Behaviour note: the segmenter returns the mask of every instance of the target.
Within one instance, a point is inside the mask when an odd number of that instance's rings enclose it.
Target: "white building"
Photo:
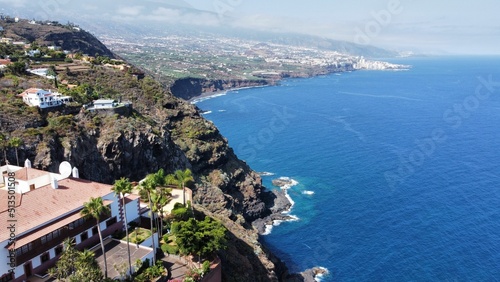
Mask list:
[[[63,96],[59,93],[48,90],[41,89],[35,88],[31,88],[18,95],[23,98],[24,103],[30,106],[36,106],[40,108],[47,108],[59,106],[68,103],[72,101],[72,97],[68,96]]]
[[[25,52],[27,56],[28,55],[30,57],[35,57],[35,55],[39,55],[41,54],[40,50],[36,49],[38,50],[29,50]]]
[[[100,243],[95,219],[83,219],[80,213],[84,203],[89,201],[91,197],[102,197],[104,204],[108,206],[111,212],[103,217],[100,224],[104,239],[124,228],[123,208],[122,203],[112,190],[112,186],[77,178],[77,173],[73,172],[73,177],[66,177],[60,174],[43,171],[27,167],[5,165],[0,168],[1,177],[0,182],[0,201],[5,204],[0,205],[0,220],[3,226],[0,230],[0,281],[12,281],[17,282],[26,281],[35,276],[44,276],[49,268],[54,266],[63,250],[63,241],[67,238],[73,238],[77,249],[89,248]],[[139,217],[139,197],[135,195],[126,195],[126,203],[127,217],[130,222]],[[142,252],[139,259],[151,258],[152,249],[147,247],[140,247]],[[11,182],[15,187],[9,189]],[[113,268],[110,264],[108,268]]]
[[[48,75],[48,69],[46,68],[40,68],[36,69],[27,69],[27,71],[33,74],[44,77],[50,79],[55,79],[55,77],[51,75]]]
[[[118,104],[115,100],[98,99],[100,100],[95,100],[93,103],[93,108],[96,109],[111,109],[119,105]]]

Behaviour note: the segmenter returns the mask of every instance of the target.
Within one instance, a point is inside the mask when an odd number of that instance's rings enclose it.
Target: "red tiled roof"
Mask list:
[[[37,93],[40,89],[36,88],[30,88],[26,90],[22,93],[17,95],[23,97],[29,94],[33,93]]]
[[[7,65],[11,63],[11,60],[7,59],[0,59],[0,65]]]
[[[111,187],[113,186],[81,179],[68,178],[59,181],[58,185],[58,189],[53,189],[51,185],[47,185],[21,195],[15,194],[20,200],[20,204],[16,209],[16,218],[17,222],[16,231],[18,235],[47,223],[66,214],[70,213],[82,207],[84,202],[86,202],[92,197],[101,197],[113,193]],[[5,228],[0,228],[0,243],[9,237],[9,231]],[[9,218],[9,213],[6,211],[0,211],[0,222],[6,223]],[[4,199],[2,195],[0,199]]]
[[[39,238],[52,232],[77,220],[82,218],[79,211],[75,213],[57,221],[52,224],[38,230],[28,235],[16,240],[14,245],[9,246],[9,249],[18,248]],[[108,205],[113,202],[105,200],[103,203],[104,205]]]
[[[25,181],[34,179],[47,174],[51,174],[48,172],[32,168],[27,168],[25,167],[21,169],[16,171],[15,170],[16,178],[16,179]]]

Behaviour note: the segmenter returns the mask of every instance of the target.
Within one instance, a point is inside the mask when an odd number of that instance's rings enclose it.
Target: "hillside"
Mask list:
[[[127,177],[134,181],[140,180],[147,174],[162,168],[171,173],[178,169],[190,168],[195,176],[194,205],[197,210],[220,219],[229,230],[230,243],[228,249],[220,252],[223,265],[224,281],[282,281],[286,275],[286,267],[259,242],[259,236],[250,224],[257,219],[267,217],[280,212],[275,205],[278,200],[283,201],[282,194],[267,191],[262,185],[260,177],[238,158],[215,126],[203,118],[196,107],[175,97],[159,83],[150,77],[141,79],[132,72],[102,65],[98,62],[89,63],[75,60],[74,64],[80,67],[78,71],[64,66],[64,62],[51,62],[58,73],[58,80],[68,83],[59,85],[59,91],[74,97],[99,97],[132,102],[133,110],[127,113],[120,114],[109,112],[94,113],[82,110],[81,104],[76,103],[49,111],[42,111],[24,104],[18,94],[31,87],[54,89],[54,82],[42,77],[25,73],[0,75],[0,115],[1,133],[12,137],[19,137],[24,143],[17,149],[20,161],[30,158],[35,168],[56,171],[61,161],[68,161],[80,170],[80,177],[109,184],[121,177]],[[6,35],[14,38],[35,41],[39,44],[56,44],[74,52],[106,54],[111,57],[112,53],[87,32],[67,29],[61,26],[2,23]],[[16,163],[16,150],[7,147],[6,153],[9,163]],[[74,85],[70,91],[66,85]],[[288,207],[286,203],[280,209]]]
[[[38,22],[34,23],[27,20],[20,20],[18,23],[11,19],[2,19],[0,23],[4,30],[2,37],[12,38],[16,41],[23,41],[27,43],[37,42],[41,46],[56,46],[60,47],[64,50],[75,52],[79,51],[92,56],[96,54],[107,56],[115,59],[115,55],[101,42],[88,32],[73,25],[63,25],[56,22],[46,22],[42,23]]]

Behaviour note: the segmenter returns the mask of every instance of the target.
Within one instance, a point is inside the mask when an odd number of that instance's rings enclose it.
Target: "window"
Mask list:
[[[85,223],[85,219],[83,218],[81,218],[69,224],[68,226],[70,230],[73,229],[77,228],[79,226],[83,225]]]
[[[109,228],[109,227],[117,222],[117,218],[115,217],[112,218],[106,221],[106,227]]]
[[[63,251],[63,247],[64,246],[60,245],[55,248],[55,252],[56,256],[61,254]]]
[[[44,244],[47,242],[51,241],[51,240],[56,238],[60,236],[61,232],[60,229],[58,229],[46,235],[41,237],[41,241],[43,245]]]
[[[40,258],[42,263],[47,262],[50,258],[50,256],[48,252],[47,252],[43,254],[42,254]]]
[[[32,251],[33,247],[32,243],[30,243],[21,247],[16,250],[16,255],[18,255],[18,256],[26,253],[30,251]]]
[[[98,230],[97,226],[96,226],[92,228],[92,234],[93,236],[98,234]]]
[[[87,231],[83,232],[80,236],[80,238],[82,242],[88,239],[88,232]]]

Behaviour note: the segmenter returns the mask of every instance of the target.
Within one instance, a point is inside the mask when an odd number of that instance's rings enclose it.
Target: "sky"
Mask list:
[[[73,22],[95,20],[132,23],[173,25],[180,24],[217,28],[222,27],[244,28],[278,32],[293,32],[309,34],[401,51],[412,51],[428,53],[470,54],[500,54],[500,22],[498,15],[500,8],[500,0],[479,0],[473,1],[429,0],[296,0],[145,0],[141,1],[125,0],[116,1],[102,0],[73,1],[69,0],[0,0],[0,12],[14,16],[30,17],[63,21],[69,20]]]

